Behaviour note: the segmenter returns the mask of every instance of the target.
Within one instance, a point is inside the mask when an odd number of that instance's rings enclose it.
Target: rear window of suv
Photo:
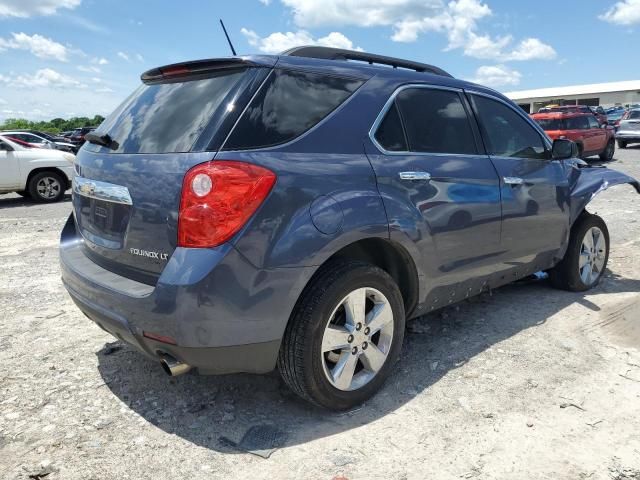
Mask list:
[[[108,153],[172,153],[189,151],[210,121],[212,116],[223,103],[233,88],[245,73],[246,68],[219,73],[207,78],[142,85],[127,99],[101,124],[95,133],[108,134],[118,144],[118,148]],[[94,151],[102,151],[103,147],[87,143],[85,148]]]
[[[293,140],[314,126],[336,109],[362,85],[363,81],[314,73],[289,70],[274,70],[244,113],[224,146],[225,150],[253,149],[278,145]]]

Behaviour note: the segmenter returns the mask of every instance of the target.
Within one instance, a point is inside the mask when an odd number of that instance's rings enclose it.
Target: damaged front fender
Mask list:
[[[623,184],[629,184],[633,186],[640,195],[640,183],[635,179],[621,172],[604,167],[593,167],[580,160],[576,159],[569,165],[570,169],[569,181],[571,204],[571,224],[573,224],[589,202],[600,192],[612,186]]]

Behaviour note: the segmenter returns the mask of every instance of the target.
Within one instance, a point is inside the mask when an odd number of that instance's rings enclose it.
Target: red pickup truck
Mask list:
[[[615,136],[613,128],[607,125],[600,125],[593,114],[573,112],[550,112],[530,115],[543,129],[552,140],[559,139],[568,139],[573,141],[577,144],[580,158],[598,155],[602,161],[612,161],[615,150]]]

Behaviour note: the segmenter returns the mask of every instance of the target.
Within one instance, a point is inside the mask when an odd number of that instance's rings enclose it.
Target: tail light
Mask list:
[[[215,161],[198,165],[189,170],[184,177],[178,223],[178,246],[199,248],[214,247],[226,242],[242,228],[263,202],[271,190],[276,180],[276,175],[268,169],[247,163],[235,161]]]

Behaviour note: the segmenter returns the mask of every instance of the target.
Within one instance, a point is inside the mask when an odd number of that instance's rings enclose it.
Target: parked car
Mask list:
[[[579,292],[596,286],[606,267],[610,241],[604,220],[584,210],[594,193],[615,184],[630,183],[640,192],[640,184],[632,178],[607,168],[592,168],[576,158],[577,146],[566,138],[553,141],[513,101],[490,89],[454,78],[439,67],[373,54],[321,47],[299,47],[277,56],[250,56],[189,62],[152,69],[142,75],[143,85],[90,135],[77,157],[73,191],[73,210],[60,236],[61,279],[77,306],[103,329],[157,360],[171,376],[196,368],[202,374],[238,372],[266,373],[277,367],[288,386],[306,400],[330,409],[349,409],[374,394],[394,368],[403,344],[405,321],[542,270],[548,271],[553,286]]]
[[[559,139],[567,139],[576,143],[578,148],[578,157],[583,158],[598,155],[602,161],[611,161],[615,152],[615,137],[613,129],[606,125],[600,125],[593,115],[584,113],[554,112],[552,113],[535,114],[531,116],[552,140]]]
[[[73,154],[54,149],[47,149],[32,147],[27,143],[10,137],[4,134],[0,134],[0,164],[4,165],[0,171],[0,193],[16,192],[23,196],[39,202],[54,202],[62,199],[66,190],[70,189],[73,173],[73,163],[76,158]]]
[[[619,148],[625,148],[632,143],[640,143],[640,108],[629,110],[620,120],[618,129],[616,133],[616,137]]]
[[[0,133],[22,141],[28,143],[32,146],[42,148],[52,148],[73,153],[77,153],[77,148],[74,144],[55,140],[51,137],[43,133],[39,132],[37,133],[33,131],[2,131]]]
[[[77,148],[81,147],[85,142],[85,135],[95,130],[95,127],[83,127],[81,128],[75,129],[69,138],[70,142],[77,146]]]
[[[561,106],[549,107],[537,113],[581,113],[593,115],[597,120],[600,125],[607,124],[607,119],[606,115],[601,107],[599,107],[601,111],[594,111],[591,107],[584,105],[565,105]]]
[[[607,124],[613,127],[615,132],[618,129],[620,121],[626,112],[625,108],[620,110],[616,110],[612,112],[607,114]]]

